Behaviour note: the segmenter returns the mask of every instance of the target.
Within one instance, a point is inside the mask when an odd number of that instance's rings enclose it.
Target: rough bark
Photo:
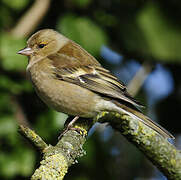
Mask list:
[[[40,163],[40,167],[36,170],[32,177],[32,180],[45,179],[54,179],[61,180],[65,175],[68,171],[68,167],[75,163],[77,158],[85,154],[85,153],[82,147],[86,140],[86,136],[89,130],[93,123],[97,122],[103,123],[108,122],[114,129],[118,131],[124,136],[139,149],[143,152],[146,157],[170,180],[177,180],[181,179],[181,151],[177,150],[168,140],[162,137],[154,131],[139,121],[130,117],[129,115],[107,112],[102,112],[95,118],[93,122],[90,120],[80,120],[74,124],[74,127],[78,128],[80,131],[70,130],[65,133],[55,146],[48,145],[36,134],[28,128],[21,127],[21,131],[43,154],[43,159]]]

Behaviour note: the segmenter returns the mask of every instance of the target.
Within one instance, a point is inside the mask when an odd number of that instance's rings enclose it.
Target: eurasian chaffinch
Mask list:
[[[114,76],[107,69],[103,68],[99,62],[78,44],[59,33],[51,29],[45,29],[37,32],[30,37],[27,42],[27,47],[17,53],[28,56],[29,59],[27,69],[27,73],[31,80],[39,97],[49,106],[60,112],[63,112],[70,115],[76,116],[75,120],[79,117],[92,118],[102,111],[110,111],[127,114],[137,119],[154,130],[165,138],[174,138],[169,132],[146,116],[141,113],[138,109],[141,105],[134,99],[128,93],[125,85]]]

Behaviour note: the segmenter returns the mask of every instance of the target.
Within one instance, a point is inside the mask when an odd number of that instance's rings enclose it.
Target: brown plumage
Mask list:
[[[27,67],[27,72],[39,96],[47,105],[52,107],[56,110],[62,112],[72,115],[89,118],[93,118],[98,113],[102,111],[114,111],[120,113],[125,113],[133,117],[138,119],[161,135],[166,138],[173,138],[173,136],[166,130],[141,113],[137,108],[143,106],[129,95],[125,85],[114,76],[106,69],[101,66],[99,62],[79,45],[53,30],[49,29],[45,29],[37,32],[28,39],[28,47],[18,52],[21,54],[29,56],[29,63]]]

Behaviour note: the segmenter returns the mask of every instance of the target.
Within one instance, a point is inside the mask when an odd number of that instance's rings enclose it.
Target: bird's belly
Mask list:
[[[98,100],[99,102],[100,96],[98,95],[85,88],[83,88],[77,85],[63,81],[54,79],[52,78],[41,78],[41,81],[36,80],[32,80],[35,87],[36,91],[39,96],[47,105],[51,107],[57,111],[65,113],[71,115],[77,115],[81,117],[94,117],[97,113],[95,109],[95,105]]]

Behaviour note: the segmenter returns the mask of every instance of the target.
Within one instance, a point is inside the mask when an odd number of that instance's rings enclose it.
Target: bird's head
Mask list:
[[[27,42],[27,47],[17,52],[19,54],[27,56],[31,56],[35,57],[32,59],[42,58],[47,57],[47,56],[55,53],[65,45],[69,40],[69,39],[57,32],[51,29],[44,29],[37,32],[30,37]]]

